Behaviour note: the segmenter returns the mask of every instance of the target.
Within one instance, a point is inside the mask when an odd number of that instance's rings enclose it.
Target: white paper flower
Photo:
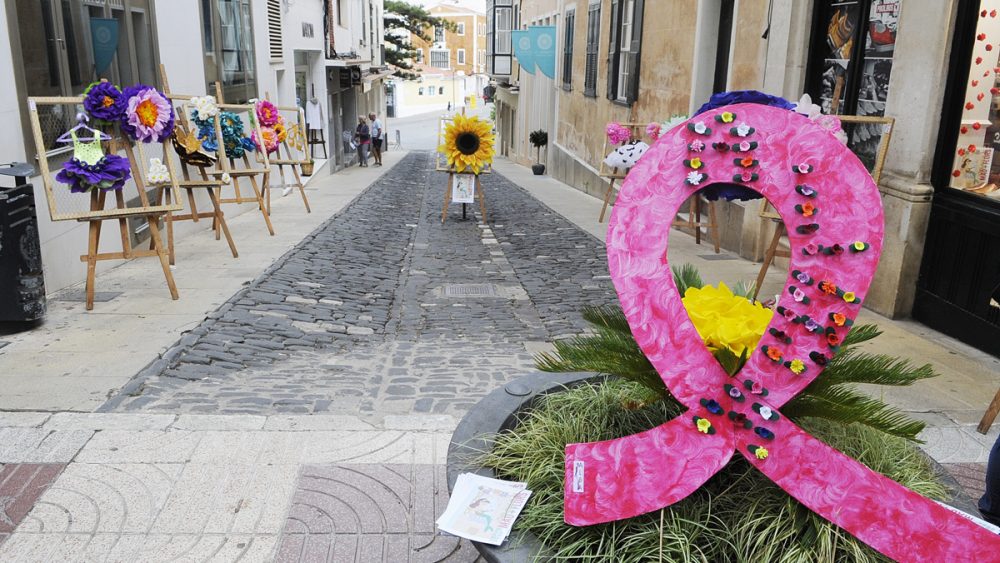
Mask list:
[[[769,407],[765,406],[761,406],[759,410],[759,412],[760,416],[766,419],[770,419],[772,415],[772,411]]]
[[[191,102],[197,112],[200,119],[206,119],[214,116],[218,114],[219,110],[214,96],[208,95],[209,96],[195,97],[191,98]]]
[[[157,158],[151,158],[147,176],[149,183],[154,184],[162,184],[171,182],[168,168],[162,163],[161,159]]]
[[[707,129],[704,123],[699,123],[694,124],[694,131],[699,134],[705,134],[705,133]]]
[[[794,106],[794,111],[807,117],[810,119],[816,119],[821,113],[821,109],[819,105],[813,104],[810,95],[806,93],[800,99]]]
[[[749,141],[742,141],[739,145],[739,147],[740,151],[745,152],[751,150],[751,145]]]
[[[221,176],[221,181],[225,184],[230,184],[232,180],[232,179],[229,173],[223,173]]]
[[[737,135],[743,137],[747,136],[750,132],[750,126],[745,123],[746,122],[741,122],[739,126],[736,129]]]
[[[695,171],[690,171],[687,176],[687,182],[692,185],[699,185],[703,181],[704,177],[702,173]]]
[[[808,173],[811,171],[811,166],[807,163],[801,163],[796,166],[796,172],[801,173],[803,174]]]
[[[672,115],[669,120],[666,121],[661,124],[661,128],[660,135],[662,136],[672,129],[684,123],[688,118],[686,115]]]

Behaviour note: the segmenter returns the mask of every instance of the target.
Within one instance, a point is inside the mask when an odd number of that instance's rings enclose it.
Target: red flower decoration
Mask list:
[[[829,332],[826,336],[827,343],[832,346],[836,346],[840,344],[841,340],[839,336],[834,332]]]

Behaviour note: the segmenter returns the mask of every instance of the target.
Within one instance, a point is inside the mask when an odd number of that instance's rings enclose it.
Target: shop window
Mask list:
[[[564,31],[564,49],[562,65],[562,85],[565,90],[569,91],[572,87],[572,65],[574,36],[575,14],[575,10],[567,10],[564,20],[565,24]]]
[[[586,59],[584,83],[584,95],[590,97],[597,97],[597,73],[600,33],[601,3],[598,1],[589,3],[588,9],[587,32]]]
[[[808,91],[826,113],[867,116],[884,116],[899,18],[902,0],[817,1],[813,42],[807,81]],[[881,124],[858,124],[847,127],[849,146],[871,170],[874,163],[883,132]]]
[[[449,51],[443,50],[432,50],[430,53],[430,66],[435,68],[448,69],[449,67]]]
[[[639,75],[638,77],[644,0],[611,0],[611,27],[608,64],[608,83],[607,98],[620,103],[630,104],[637,100]]]
[[[16,39],[20,54],[16,71],[23,73],[24,91],[18,93],[24,98],[31,96],[79,96],[90,83],[102,79],[125,86],[140,82],[154,85],[159,84],[153,39],[153,0],[16,0],[12,5],[14,12],[8,14],[12,28],[16,27]],[[56,143],[55,139],[75,123],[75,116],[63,106],[43,106],[38,109],[44,144],[54,167],[72,151],[72,147]],[[117,48],[102,58],[92,42],[92,25],[99,26],[103,24],[117,29],[119,39]],[[29,128],[25,127],[25,147],[35,147]],[[35,151],[28,149],[29,159]],[[25,101],[20,107],[28,107]]]
[[[226,103],[244,103],[251,98],[257,97],[254,44],[252,30],[251,11],[250,0],[202,0],[203,38],[205,61],[205,75],[208,92],[214,92],[214,82],[221,82]]]

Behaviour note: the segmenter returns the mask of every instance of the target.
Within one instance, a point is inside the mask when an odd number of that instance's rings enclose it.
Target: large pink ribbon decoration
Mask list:
[[[565,522],[574,525],[588,525],[627,518],[663,508],[686,497],[719,471],[736,451],[800,502],[892,559],[931,561],[1000,560],[1000,538],[949,510],[879,474],[819,441],[785,418],[778,410],[821,373],[859,312],[882,250],[883,214],[879,191],[862,163],[829,132],[803,116],[787,110],[754,104],[737,104],[700,114],[661,138],[629,173],[611,216],[607,241],[610,272],[635,339],[674,396],[689,409],[678,418],[639,434],[602,442],[571,444],[566,447]],[[780,296],[779,309],[756,350],[736,377],[728,376],[705,346],[686,313],[664,256],[675,213],[694,192],[715,182],[738,183],[762,193],[775,206],[788,228],[792,254],[788,281]]]

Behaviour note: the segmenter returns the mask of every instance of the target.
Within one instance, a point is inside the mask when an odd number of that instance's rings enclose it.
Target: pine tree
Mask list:
[[[386,63],[397,68],[395,75],[408,80],[415,80],[420,76],[414,69],[414,63],[418,49],[411,44],[411,34],[429,43],[433,39],[427,32],[439,26],[449,30],[458,29],[454,23],[432,15],[423,7],[398,0],[385,0],[384,5],[384,18],[385,41],[388,45],[385,54]]]

